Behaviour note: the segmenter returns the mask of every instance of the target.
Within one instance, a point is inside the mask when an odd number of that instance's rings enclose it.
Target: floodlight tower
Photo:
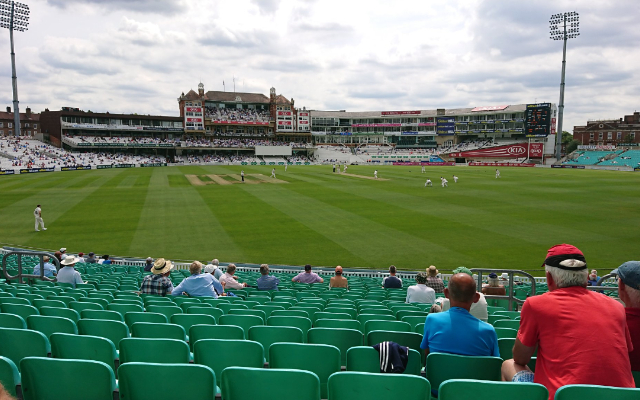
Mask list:
[[[556,133],[556,158],[559,162],[561,154],[563,116],[564,106],[565,73],[566,63],[566,54],[567,40],[579,36],[579,14],[576,12],[564,12],[566,13],[555,14],[550,17],[550,39],[555,40],[563,40],[563,53],[562,68],[560,90],[560,97],[558,109],[558,127]]]
[[[28,30],[29,16],[29,9],[28,5],[8,0],[0,0],[0,27],[9,29],[10,33],[11,58],[12,66],[13,105],[14,107],[14,130],[15,136],[20,136],[20,122],[19,107],[15,58],[13,35],[14,30],[22,32]]]

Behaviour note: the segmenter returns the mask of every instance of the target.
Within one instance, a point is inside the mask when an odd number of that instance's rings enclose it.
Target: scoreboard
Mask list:
[[[525,114],[525,133],[526,137],[547,137],[551,132],[551,103],[539,103],[537,104],[527,104]]]

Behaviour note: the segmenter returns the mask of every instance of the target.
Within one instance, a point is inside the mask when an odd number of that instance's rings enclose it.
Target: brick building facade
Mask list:
[[[25,112],[20,114],[21,127],[20,132],[21,136],[39,137],[39,133],[41,132],[40,123],[39,119],[40,115],[36,113],[32,113],[30,108],[26,108]],[[11,107],[7,107],[5,112],[0,112],[0,136],[15,136],[14,127],[14,114],[11,110]]]
[[[622,146],[626,144],[631,144],[640,145],[640,112],[635,112],[632,114],[616,120],[606,120],[588,121],[586,126],[574,126],[573,137],[584,145],[609,145]]]

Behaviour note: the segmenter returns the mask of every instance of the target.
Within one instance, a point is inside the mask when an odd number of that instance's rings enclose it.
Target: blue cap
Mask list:
[[[640,290],[640,261],[627,261],[611,272],[613,274],[617,274],[624,284],[636,290]]]

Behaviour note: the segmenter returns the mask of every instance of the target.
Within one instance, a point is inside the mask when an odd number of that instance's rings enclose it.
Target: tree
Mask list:
[[[566,151],[565,149],[566,154],[569,154],[576,150],[578,146],[582,144],[579,140],[571,140],[566,146]]]
[[[568,132],[569,131],[563,131],[562,134],[562,144],[567,145],[573,141],[573,134]]]

